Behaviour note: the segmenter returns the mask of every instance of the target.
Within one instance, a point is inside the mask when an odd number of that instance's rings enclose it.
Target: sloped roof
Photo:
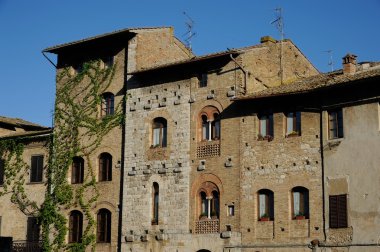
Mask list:
[[[36,137],[45,136],[52,133],[53,131],[53,129],[51,128],[43,130],[37,130],[21,132],[11,133],[0,137],[0,139],[18,138],[27,137]]]
[[[0,123],[6,124],[12,126],[21,128],[28,127],[43,129],[49,129],[49,127],[44,126],[27,121],[19,118],[12,118],[8,117],[0,116]]]
[[[198,62],[204,60],[216,58],[224,56],[231,54],[240,54],[244,52],[241,50],[236,50],[230,50],[199,56],[195,56],[188,59],[181,60],[169,63],[156,66],[139,70],[127,73],[131,75],[136,74],[140,74],[146,72],[158,70],[171,67],[173,66],[177,66],[191,63]]]
[[[46,52],[55,53],[64,48],[65,48],[83,43],[91,41],[102,38],[108,37],[125,33],[125,34],[129,33],[133,33],[133,31],[144,30],[161,29],[165,29],[170,28],[172,27],[142,27],[138,28],[130,28],[122,29],[111,32],[106,33],[90,37],[79,40],[61,44],[46,48],[41,52]]]
[[[295,82],[291,84],[283,85],[271,88],[252,94],[245,96],[241,96],[234,99],[235,100],[243,100],[263,98],[296,94],[306,93],[331,87],[340,86],[350,83],[354,81],[367,79],[375,77],[380,77],[380,68],[379,66],[372,68],[367,70],[363,70],[359,71],[354,74],[343,74],[343,71],[341,70],[324,74],[315,75]]]

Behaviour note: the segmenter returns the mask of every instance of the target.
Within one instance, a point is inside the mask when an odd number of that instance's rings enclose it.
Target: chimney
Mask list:
[[[270,36],[263,36],[262,38],[261,36],[260,42],[263,43],[269,43],[267,42],[276,43],[277,41],[275,39]]]
[[[356,71],[356,60],[357,56],[349,53],[341,59],[343,59],[343,73],[346,74],[354,74]]]

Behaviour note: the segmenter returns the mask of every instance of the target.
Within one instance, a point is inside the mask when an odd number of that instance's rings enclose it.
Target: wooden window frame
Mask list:
[[[81,157],[74,157],[73,159],[71,173],[71,184],[79,184],[83,183],[84,179],[84,159]]]
[[[40,240],[40,226],[38,222],[38,218],[36,217],[29,216],[28,218],[27,216],[27,241],[30,242],[35,242]]]
[[[285,115],[285,134],[287,137],[292,136],[300,136],[301,134],[301,112],[297,111],[293,111],[291,112],[287,112]],[[290,114],[292,114],[292,125],[293,131],[291,132],[287,132],[288,126],[288,118],[290,118]]]
[[[103,208],[98,211],[97,218],[97,233],[96,242],[99,243],[110,243],[111,241],[111,232],[112,220],[112,216],[111,212],[107,209]]]
[[[348,226],[347,202],[347,194],[342,194],[340,195],[330,195],[329,198],[329,227],[332,228],[347,228]]]
[[[266,140],[271,140],[273,137],[274,139],[274,128],[273,113],[264,113],[266,114],[261,114],[258,116],[259,122],[259,135],[260,137]],[[263,135],[261,123],[261,122],[265,120],[266,128],[266,135]],[[266,117],[264,120],[263,117]],[[271,139],[267,139],[270,138],[272,138]]]
[[[208,74],[206,73],[201,73],[197,76],[198,80],[198,87],[200,88],[207,87],[208,83]]]
[[[31,156],[30,177],[30,183],[38,183],[43,181],[43,172],[44,160],[44,156],[42,155],[35,155]]]
[[[344,136],[344,132],[343,115],[343,111],[341,107],[340,109],[330,110],[328,112],[328,136],[330,140],[335,139],[343,138]]]
[[[160,147],[162,148],[167,147],[167,121],[166,119],[162,117],[158,117],[153,120],[152,131],[152,147]],[[158,143],[155,142],[155,130],[156,130],[159,129],[159,134]]]
[[[112,181],[112,155],[108,153],[101,153],[99,157],[99,177],[98,181],[101,182],[108,181]]]
[[[114,102],[115,98],[113,93],[108,92],[103,94],[102,95],[102,99],[101,112],[101,116],[104,117],[104,116],[113,115],[115,111],[114,110]]]
[[[80,211],[74,210],[75,211],[71,211],[69,217],[69,230],[68,243],[80,243],[82,242],[83,228],[83,215]]]
[[[268,218],[268,220],[273,221],[274,219],[274,192],[268,189],[260,189],[257,194],[258,196],[257,200],[258,206],[258,219],[259,221],[263,221],[264,219],[262,218]],[[265,213],[262,215],[261,216],[260,209],[260,203],[261,203],[260,199],[260,195],[265,195]],[[263,215],[265,215],[268,217],[263,217]]]
[[[294,187],[291,191],[292,205],[291,204],[292,212],[292,218],[295,219],[299,216],[299,215],[295,213],[294,204],[294,193],[296,192],[300,193],[300,200],[299,204],[300,212],[305,219],[309,219],[309,210],[310,212],[309,205],[310,207],[309,200],[309,191],[307,188],[300,186],[296,186],[298,187]]]

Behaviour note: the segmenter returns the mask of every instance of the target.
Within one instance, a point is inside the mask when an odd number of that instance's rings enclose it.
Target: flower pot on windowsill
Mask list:
[[[269,135],[264,136],[260,134],[258,134],[257,140],[259,141],[263,141],[267,140],[269,142],[273,140],[273,136]]]
[[[298,137],[300,135],[299,132],[295,131],[293,131],[291,132],[285,135],[287,136],[284,137],[289,138],[294,137]]]
[[[261,216],[260,221],[270,221],[270,218],[268,217],[262,217]]]
[[[295,219],[298,220],[304,220],[305,218],[305,216],[303,215],[302,215],[295,216]]]

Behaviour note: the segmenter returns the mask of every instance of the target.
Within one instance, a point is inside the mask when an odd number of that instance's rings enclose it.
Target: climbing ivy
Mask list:
[[[44,251],[56,251],[62,249],[73,251],[85,251],[89,246],[94,250],[95,243],[96,221],[90,211],[97,201],[99,196],[91,154],[97,149],[106,135],[114,128],[123,124],[122,101],[116,105],[112,115],[101,116],[102,94],[106,92],[114,79],[116,65],[109,67],[104,67],[101,60],[94,60],[83,64],[83,70],[79,73],[73,73],[71,68],[65,68],[58,70],[55,110],[54,119],[55,117],[54,129],[49,141],[48,148],[49,152],[48,163],[46,170],[46,189],[44,202],[40,207],[34,202],[28,200],[24,190],[25,176],[29,168],[22,159],[24,144],[14,140],[0,141],[0,154],[5,160],[5,168],[6,186],[1,194],[10,193],[12,201],[26,214],[33,214],[37,216],[42,227],[42,238]],[[81,243],[66,244],[65,238],[67,234],[67,219],[63,212],[74,208],[81,210],[84,215],[84,221],[87,225],[84,230]],[[86,175],[82,184],[69,185],[67,177],[74,156],[81,156],[86,162]]]

